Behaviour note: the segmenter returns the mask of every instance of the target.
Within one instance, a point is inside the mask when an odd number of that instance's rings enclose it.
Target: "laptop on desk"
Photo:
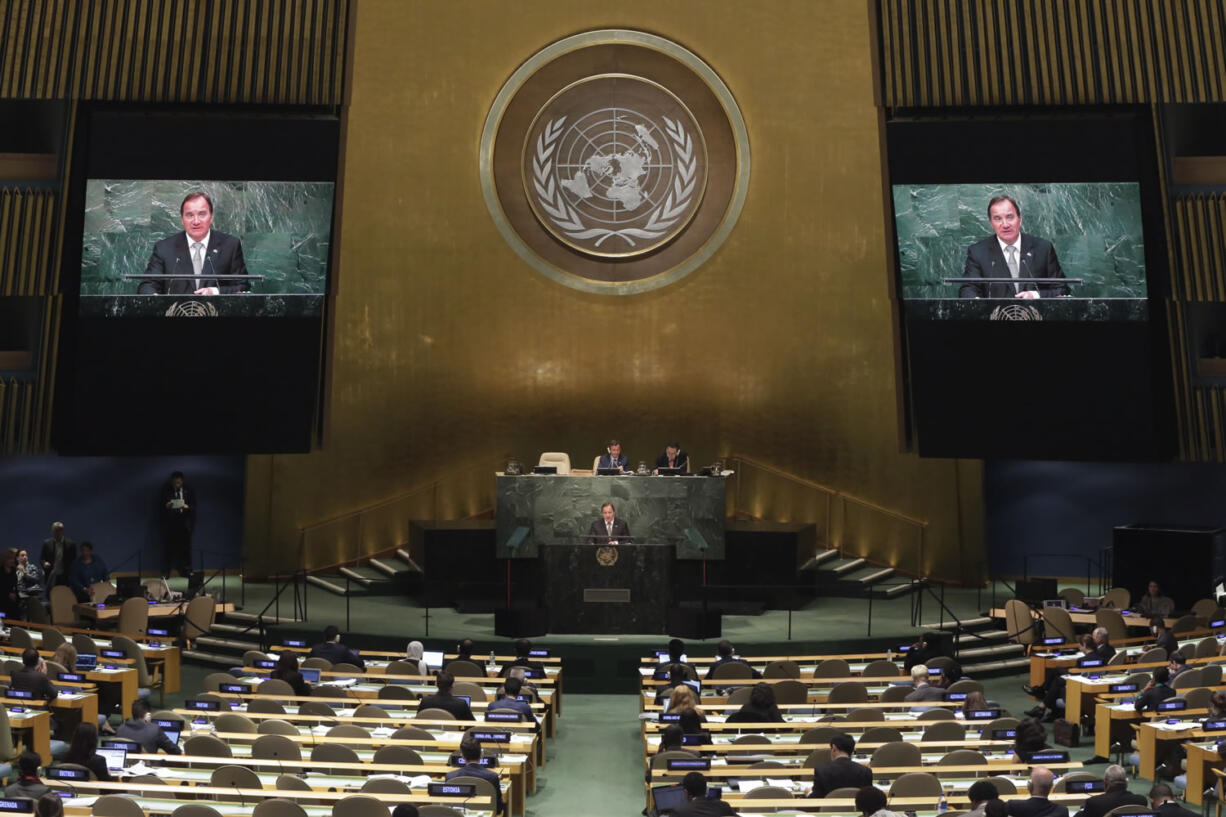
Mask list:
[[[310,667],[302,667],[299,671],[306,682],[313,685],[319,683],[321,676],[321,669]]]
[[[538,465],[533,468],[533,474],[548,475],[557,475],[557,466]]]
[[[596,472],[597,475],[610,476],[622,475],[622,469],[610,467],[611,468],[598,468]]]
[[[96,753],[105,760],[108,772],[115,776],[124,769],[126,760],[127,750],[123,748],[97,748]]]

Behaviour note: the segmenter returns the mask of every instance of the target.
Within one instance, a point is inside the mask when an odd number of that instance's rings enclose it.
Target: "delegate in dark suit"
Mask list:
[[[1112,810],[1121,806],[1147,806],[1147,799],[1142,795],[1129,792],[1125,785],[1088,798],[1077,817],[1103,817]]]
[[[440,692],[435,694],[426,696],[420,699],[418,708],[419,712],[431,708],[441,709],[451,713],[458,720],[466,720],[471,721],[476,720],[468,704],[463,700],[449,693]]]
[[[1070,294],[1067,284],[1061,282],[1043,283],[1037,279],[1061,279],[1065,277],[1052,244],[1048,240],[1022,233],[1017,284],[969,282],[960,285],[959,294],[960,298],[1014,298],[1018,291],[1037,291],[1041,299]],[[998,239],[995,235],[972,245],[968,250],[963,276],[971,278],[1010,278],[1011,274]]]
[[[602,545],[614,540],[621,542],[626,542],[632,537],[627,523],[621,519],[612,519],[611,526],[602,519],[594,521],[589,529],[588,538],[590,543]]]
[[[655,464],[655,468],[679,468],[682,474],[688,473],[688,454],[682,450],[677,450],[674,455],[670,457],[670,452],[667,450],[658,456]]]
[[[66,538],[58,539],[50,538],[43,541],[40,557],[44,567],[46,590],[50,591],[51,586],[68,584],[68,575],[72,564],[76,561],[77,551],[76,543]],[[60,561],[56,559],[57,544],[60,550]]]
[[[247,271],[239,238],[212,229],[205,247],[199,279],[194,278],[142,280],[138,288],[138,294],[193,294],[198,288],[216,287],[222,295],[244,292],[249,289],[249,279],[218,281],[217,275],[246,275]],[[153,252],[144,274],[194,275],[194,270],[186,232],[181,232],[155,243]]]
[[[868,767],[854,762],[849,757],[841,756],[830,762],[816,767],[814,771],[813,791],[809,796],[813,798],[825,797],[829,792],[842,787],[861,788],[872,785],[872,774]]]
[[[736,811],[730,805],[721,799],[703,797],[690,800],[671,812],[672,817],[724,817],[728,815],[735,815]]]
[[[1014,799],[1007,802],[1008,814],[1012,817],[1068,817],[1069,813],[1067,807],[1061,804],[1053,802],[1047,798],[1033,796],[1026,799]]]
[[[615,456],[606,453],[599,458],[597,469],[610,468],[620,468],[624,470],[627,467],[628,461],[627,457],[623,454]]]
[[[500,813],[503,809],[500,781],[497,773],[492,770],[477,763],[471,763],[446,773],[445,779],[450,780],[457,777],[473,777],[487,780],[494,786],[495,794],[495,813]]]
[[[325,641],[313,646],[310,652],[310,657],[321,657],[334,664],[341,663],[350,663],[362,670],[365,666],[363,659],[353,650],[338,642],[332,641]]]

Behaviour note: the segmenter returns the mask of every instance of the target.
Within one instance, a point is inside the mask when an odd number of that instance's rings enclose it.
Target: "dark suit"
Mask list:
[[[53,701],[58,695],[58,691],[47,675],[35,669],[22,667],[22,669],[13,671],[10,677],[10,688],[15,690],[32,692],[36,696],[46,701]]]
[[[711,664],[706,674],[706,678],[711,679],[717,668],[725,664],[737,663],[749,665],[742,659],[731,657],[728,658],[720,658]],[[750,666],[751,677],[756,678],[761,678],[763,673]]]
[[[1124,784],[1089,798],[1085,803],[1078,817],[1102,817],[1115,808],[1128,805],[1146,806],[1147,800],[1143,795],[1131,793]]]
[[[518,667],[522,667],[544,675],[545,671],[543,663],[526,658],[517,658],[508,664],[503,666],[500,673],[501,677],[506,677],[513,668]]]
[[[727,803],[720,799],[703,797],[690,800],[671,812],[672,817],[723,817],[727,815],[735,815],[736,811]]]
[[[524,722],[536,724],[537,720],[528,702],[519,700],[511,697],[500,697],[490,704],[487,711],[496,709],[503,710],[509,710],[517,712],[522,716]]]
[[[197,514],[197,504],[194,490],[185,483],[177,490],[170,480],[163,485],[160,505],[164,540],[167,553],[167,571],[177,569],[183,577],[189,576],[191,569],[191,541]],[[181,499],[187,507],[179,508],[167,507],[167,503],[176,499]]]
[[[213,229],[206,245],[198,286],[195,279],[144,280],[138,286],[138,294],[190,294],[203,287],[217,287],[222,294],[240,293],[249,290],[249,279],[218,281],[216,275],[247,275],[240,239]],[[184,231],[157,242],[144,274],[192,275],[194,271],[188,237]]]
[[[660,454],[657,458],[655,465],[656,469],[672,467],[680,468],[682,474],[688,473],[688,454],[682,450],[677,455],[674,459],[674,463],[670,465],[667,452]]]
[[[1176,691],[1170,687],[1163,684],[1159,684],[1141,693],[1135,700],[1135,709],[1137,712],[1152,711],[1157,711],[1157,704],[1176,695]]]
[[[918,686],[911,692],[903,698],[903,702],[912,702],[941,701],[945,700],[946,692],[943,688],[934,686],[926,683]]]
[[[117,730],[117,737],[130,739],[139,743],[145,753],[155,753],[160,749],[168,754],[175,755],[181,754],[181,750],[176,744],[172,743],[160,727],[155,723],[128,719]]]
[[[450,712],[458,720],[466,720],[471,721],[475,719],[468,704],[451,694],[438,693],[421,698],[419,702],[418,711],[433,708],[441,709]]]
[[[612,531],[610,535],[608,527],[603,519],[594,521],[589,530],[588,539],[591,544],[603,545],[615,539],[622,543],[630,540],[631,536],[628,525],[624,520],[615,518],[612,524]]]
[[[1014,799],[1007,802],[1008,814],[1012,817],[1068,817],[1069,812],[1066,806],[1051,801],[1045,797],[1032,797],[1025,799]]]
[[[601,456],[597,466],[598,469],[603,468],[619,468],[626,469],[628,462],[628,458],[624,453],[620,455],[615,459],[607,453]]]
[[[849,787],[861,788],[872,785],[872,771],[866,766],[856,763],[847,757],[838,757],[830,762],[816,767],[814,771],[814,781],[812,793],[808,796],[815,798],[821,798],[838,788]]]
[[[364,670],[365,666],[362,658],[353,650],[338,642],[327,641],[314,645],[310,652],[310,657],[321,657],[334,664],[341,663],[350,663]]]
[[[1158,636],[1156,640],[1156,646],[1166,650],[1168,657],[1179,650],[1179,644],[1178,640],[1170,630],[1163,630]]]
[[[1116,652],[1115,648],[1105,641],[1104,643],[1097,645],[1093,651],[1085,656],[1086,659],[1102,659],[1104,664],[1112,659]]]
[[[479,778],[487,780],[492,783],[496,794],[495,799],[495,813],[501,812],[503,807],[500,783],[498,774],[492,770],[479,764],[472,763],[446,773],[445,779],[449,780],[462,776]]]
[[[1199,817],[1198,813],[1182,808],[1174,802],[1168,801],[1160,806],[1156,811],[1159,817]]]
[[[1046,298],[1070,294],[1067,284],[1030,283],[1027,279],[1063,279],[1064,275],[1052,244],[1048,240],[1022,233],[1018,268],[1018,285],[1022,291],[1038,291],[1041,298]],[[994,235],[968,247],[963,277],[978,278],[1010,278],[1011,274],[998,238]],[[1018,290],[1013,283],[993,283],[969,282],[961,285],[958,293],[960,298],[1014,298]]]
[[[51,563],[51,567],[46,569],[46,582],[48,593],[53,585],[68,585],[68,573],[76,559],[76,543],[67,538],[63,538],[62,557],[59,575],[51,576],[56,567],[55,558],[55,539],[47,538],[43,543],[40,556],[40,564]]]

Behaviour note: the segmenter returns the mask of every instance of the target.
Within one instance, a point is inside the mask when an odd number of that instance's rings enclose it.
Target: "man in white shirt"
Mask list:
[[[179,294],[212,295],[246,292],[249,288],[248,279],[221,279],[217,276],[247,274],[240,239],[212,228],[213,206],[211,198],[201,190],[187,194],[181,204],[180,213],[184,231],[156,243],[145,271],[145,275],[171,275],[184,277],[142,280],[138,288],[138,294]]]
[[[1068,296],[1069,289],[1066,283],[1037,283],[1032,279],[1063,279],[1064,275],[1051,241],[1022,233],[1021,207],[1011,196],[997,195],[989,201],[988,216],[994,235],[969,247],[962,277],[967,278],[1013,279],[1010,281],[968,281],[960,286],[959,298],[1009,298],[1032,299]]]

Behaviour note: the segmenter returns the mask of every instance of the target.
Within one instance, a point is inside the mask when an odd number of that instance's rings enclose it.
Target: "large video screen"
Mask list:
[[[900,377],[905,385],[903,426],[907,444],[923,456],[1063,460],[1146,460],[1167,457],[1172,447],[1168,341],[1163,310],[1149,307],[1167,291],[1162,195],[1151,111],[1138,105],[1107,108],[1017,108],[893,112],[886,124],[889,193],[886,202],[895,238],[895,290],[900,326]]]
[[[1083,299],[1086,319],[1143,319],[1146,315],[1147,282],[1140,188],[1137,182],[1085,182],[1011,183],[1005,181],[986,183],[893,185],[892,192],[902,299],[996,299],[1004,301],[1061,298]],[[950,316],[953,310],[933,309],[933,317]],[[1123,305],[1103,303],[1117,300],[1133,302]]]
[[[121,316],[130,314],[123,296],[269,296],[322,296],[326,291],[334,186],[332,182],[91,179],[86,182],[80,289],[82,312]],[[248,315],[319,312],[321,297],[261,299]]]
[[[133,105],[99,102],[81,105],[74,129],[72,163],[66,203],[61,282],[64,304],[52,437],[57,452],[68,454],[172,454],[308,452],[320,436],[327,306],[331,285],[341,134],[339,110],[304,107],[184,105]]]

